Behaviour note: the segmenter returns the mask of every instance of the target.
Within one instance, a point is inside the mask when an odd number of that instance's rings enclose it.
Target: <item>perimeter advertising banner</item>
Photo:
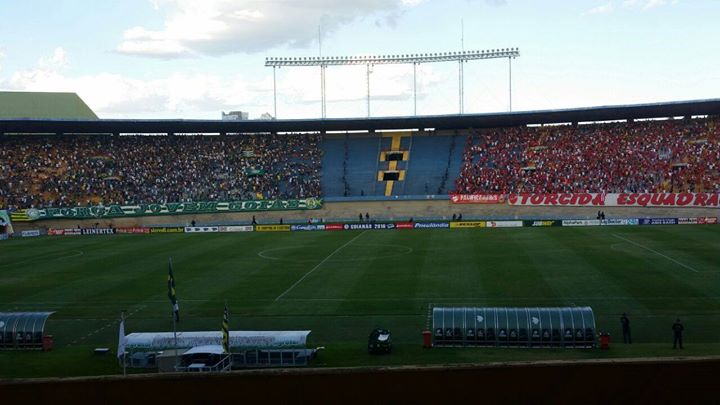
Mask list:
[[[209,202],[161,203],[130,205],[119,205],[61,208],[27,209],[25,213],[30,221],[46,219],[59,219],[70,218],[81,219],[149,216],[166,215],[203,214],[241,212],[302,210],[312,210],[322,208],[322,199],[314,198],[306,199],[233,201],[229,202]]]
[[[291,225],[255,225],[255,231],[262,232],[286,232],[291,230]]]
[[[486,227],[493,228],[515,227],[523,227],[523,221],[519,220],[515,220],[513,221],[487,221],[486,226]]]
[[[675,207],[698,208],[720,208],[720,193],[610,193],[606,194],[596,193],[553,193],[551,194],[509,194],[507,200],[509,205],[522,206],[562,206],[595,207],[611,206],[626,207]]]
[[[451,203],[456,204],[501,204],[505,202],[506,198],[505,194],[451,194],[450,199]]]
[[[325,230],[325,225],[323,224],[303,224],[301,225],[291,225],[291,231],[321,231]]]
[[[482,228],[486,227],[486,222],[484,221],[457,221],[455,222],[450,222],[450,228],[454,229],[469,228]]]

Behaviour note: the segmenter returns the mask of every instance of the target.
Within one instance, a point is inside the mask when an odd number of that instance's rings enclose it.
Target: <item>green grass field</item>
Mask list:
[[[129,311],[126,332],[171,331],[172,325],[166,287],[168,257],[172,255],[182,319],[178,330],[220,330],[224,300],[231,310],[230,327],[234,330],[311,329],[310,346],[325,346],[313,366],[341,366],[458,363],[553,359],[570,359],[720,354],[720,226],[678,226],[381,231],[90,236],[84,237],[48,237],[0,242],[0,311],[56,310],[45,330],[55,337],[56,349],[49,353],[0,351],[0,378],[116,374],[122,371],[113,355],[93,356],[94,347],[108,347],[116,351],[119,310]],[[612,350],[456,348],[421,349],[421,332],[426,326],[429,305],[455,304],[485,306],[592,306],[599,328],[613,335]],[[387,327],[393,332],[394,350],[390,356],[371,356],[366,353],[367,334],[373,327]],[[686,349],[681,352],[671,350],[671,325],[677,316],[684,321]],[[629,313],[635,344],[621,345],[619,315]]]

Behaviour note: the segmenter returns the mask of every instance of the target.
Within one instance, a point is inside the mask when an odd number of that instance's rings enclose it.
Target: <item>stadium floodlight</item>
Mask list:
[[[359,65],[366,65],[368,70],[367,79],[368,95],[367,99],[368,109],[368,118],[370,115],[370,91],[369,70],[371,65],[394,64],[413,64],[414,97],[415,113],[417,113],[416,80],[416,69],[418,64],[445,62],[459,62],[459,108],[461,115],[464,111],[464,103],[463,64],[475,60],[499,59],[508,58],[510,66],[509,70],[510,90],[509,107],[512,111],[512,59],[520,56],[519,47],[487,50],[463,51],[432,53],[376,55],[337,56],[290,58],[267,57],[264,66],[273,68],[273,85],[275,118],[277,118],[277,111],[275,75],[276,68],[285,67],[321,67],[321,104],[322,118],[325,118],[325,71],[328,66]]]
[[[372,63],[375,64],[403,64],[463,61],[482,59],[505,58],[515,58],[520,56],[519,48],[505,48],[501,49],[455,52],[447,52],[427,54],[395,54],[378,56],[374,55],[337,56],[302,58],[266,58],[265,67],[300,66],[354,65]]]

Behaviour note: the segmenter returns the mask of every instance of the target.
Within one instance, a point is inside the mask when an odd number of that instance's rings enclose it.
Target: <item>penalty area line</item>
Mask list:
[[[617,238],[623,240],[641,248],[651,252],[662,257],[671,261],[681,266],[694,272],[699,273],[698,270],[675,259],[657,251],[641,244],[616,234],[611,234]]]
[[[275,298],[274,302],[276,302],[284,296],[293,289],[307,277],[311,274],[338,252],[350,244],[364,234],[368,230],[365,230],[335,250],[326,257],[319,263],[309,271],[276,298]]]

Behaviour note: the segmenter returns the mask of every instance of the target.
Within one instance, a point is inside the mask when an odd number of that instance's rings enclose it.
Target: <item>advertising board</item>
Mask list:
[[[219,228],[219,232],[225,233],[244,232],[252,232],[254,229],[252,225],[243,225],[241,226],[220,226]]]
[[[185,227],[184,230],[185,233],[206,233],[219,232],[219,227],[217,226],[208,226],[204,227]]]
[[[678,218],[639,218],[639,225],[678,225]]]
[[[150,228],[150,233],[184,233],[185,231],[184,227],[152,227],[154,228]]]
[[[116,228],[115,231],[118,234],[147,234],[151,233],[150,228],[144,227],[119,227],[121,228]]]
[[[450,228],[456,229],[467,228],[483,228],[487,225],[485,221],[456,221],[454,222],[450,222]]]
[[[305,224],[301,225],[291,225],[290,231],[321,231],[325,230],[325,225],[319,224],[318,225],[312,224]]]
[[[450,223],[448,222],[423,222],[419,223],[415,223],[414,226],[415,229],[445,229],[450,228]]]
[[[523,221],[516,220],[518,221],[487,221],[486,223],[486,227],[493,228],[519,227],[523,227]]]
[[[283,232],[290,231],[290,225],[255,225],[255,231],[262,232]]]
[[[451,194],[450,199],[451,203],[456,204],[501,204],[505,202],[506,198],[505,194]]]

